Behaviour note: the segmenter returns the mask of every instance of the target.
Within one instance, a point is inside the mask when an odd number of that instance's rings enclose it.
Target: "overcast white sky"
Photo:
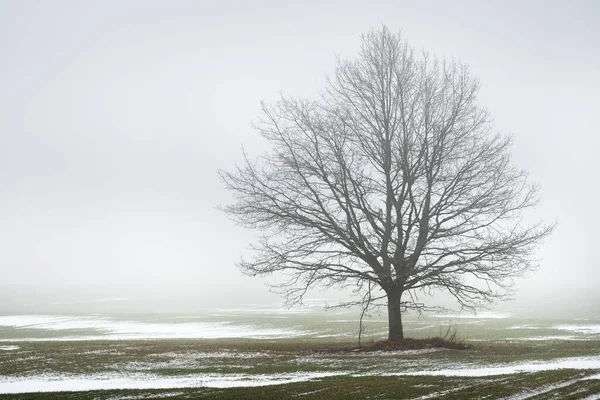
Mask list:
[[[262,281],[243,277],[234,266],[253,236],[232,223],[214,207],[230,199],[216,175],[217,168],[231,168],[241,157],[241,143],[254,155],[264,146],[249,125],[259,116],[260,101],[276,98],[279,92],[314,98],[334,66],[335,55],[354,56],[360,44],[360,35],[383,23],[395,31],[401,30],[410,44],[468,64],[483,84],[479,102],[490,109],[497,131],[514,135],[514,163],[529,170],[531,179],[541,184],[543,200],[535,215],[560,224],[539,252],[543,268],[520,285],[532,296],[553,298],[594,292],[600,283],[597,247],[600,240],[599,194],[600,26],[600,3],[596,1],[364,1],[305,1],[293,3],[282,1],[58,1],[0,0],[0,283],[103,283],[192,284],[204,289],[225,288],[233,292],[250,286],[263,291]]]

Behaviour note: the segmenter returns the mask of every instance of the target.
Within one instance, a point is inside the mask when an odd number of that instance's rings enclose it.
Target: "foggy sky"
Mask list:
[[[514,136],[513,163],[529,171],[531,180],[541,185],[542,202],[532,217],[560,223],[556,231],[537,253],[542,261],[540,270],[520,284],[523,299],[587,298],[600,285],[598,196],[600,179],[598,111],[600,107],[600,5],[595,1],[341,2],[223,1],[3,1],[0,6],[0,283],[73,284],[137,283],[197,285],[200,290],[264,291],[263,281],[245,277],[234,267],[254,235],[236,226],[214,207],[231,199],[216,175],[217,168],[230,169],[241,159],[241,144],[254,156],[266,147],[250,125],[260,115],[260,101],[276,99],[279,93],[315,98],[333,69],[336,55],[352,58],[360,47],[360,35],[383,24],[402,33],[412,46],[465,62],[482,83],[479,103],[490,109],[496,131]]]

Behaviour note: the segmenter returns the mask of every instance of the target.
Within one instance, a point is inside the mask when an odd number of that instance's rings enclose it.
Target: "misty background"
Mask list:
[[[519,282],[516,300],[499,308],[540,310],[545,313],[600,310],[598,181],[600,176],[598,111],[600,103],[600,3],[593,1],[423,1],[328,2],[228,1],[21,1],[0,1],[0,312],[14,310],[16,305],[37,309],[81,302],[90,310],[117,310],[125,292],[139,307],[156,310],[170,309],[195,310],[208,305],[279,301],[260,280],[243,276],[234,266],[255,236],[234,224],[215,207],[231,200],[215,171],[232,168],[242,158],[241,145],[254,157],[267,148],[250,124],[260,116],[260,100],[273,101],[281,93],[315,99],[333,68],[336,56],[353,57],[360,46],[360,35],[383,24],[403,35],[413,47],[465,62],[482,83],[479,103],[490,109],[496,131],[513,136],[513,163],[530,172],[530,180],[541,185],[542,202],[530,217],[559,222],[556,232],[539,248],[540,270]]]

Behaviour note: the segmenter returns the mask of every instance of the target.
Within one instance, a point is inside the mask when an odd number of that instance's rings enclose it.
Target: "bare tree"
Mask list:
[[[510,164],[510,139],[490,132],[490,121],[487,111],[475,104],[479,86],[465,65],[438,59],[426,53],[418,54],[397,35],[384,28],[364,35],[360,54],[355,60],[339,60],[335,73],[318,102],[284,97],[274,105],[263,104],[263,115],[256,128],[273,148],[254,162],[245,156],[245,163],[232,172],[220,171],[221,177],[236,200],[223,208],[235,221],[261,232],[251,259],[241,261],[240,268],[251,276],[282,272],[289,279],[281,285],[289,302],[299,302],[310,286],[355,286],[363,288],[364,300],[387,299],[390,340],[403,339],[402,312],[408,308],[421,306],[414,297],[420,290],[445,289],[464,307],[478,306],[502,297],[511,287],[514,278],[535,267],[533,252],[537,244],[552,231],[552,227],[541,223],[529,225],[522,221],[522,212],[538,203],[537,187],[527,184],[526,173]]]

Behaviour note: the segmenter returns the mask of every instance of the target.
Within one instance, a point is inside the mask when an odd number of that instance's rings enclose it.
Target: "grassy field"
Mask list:
[[[423,399],[432,398],[455,399],[473,398],[540,399],[600,399],[600,338],[596,331],[599,321],[552,321],[499,318],[470,319],[459,321],[413,319],[407,322],[407,333],[414,337],[429,337],[452,332],[473,347],[467,350],[432,348],[418,350],[374,351],[357,351],[357,339],[351,335],[352,321],[341,315],[303,315],[258,317],[246,314],[213,316],[211,323],[224,323],[219,327],[241,327],[255,326],[264,334],[283,331],[310,332],[292,337],[216,338],[178,338],[112,339],[109,332],[123,334],[122,323],[128,320],[127,331],[138,334],[142,327],[150,332],[181,328],[181,324],[192,330],[204,325],[193,325],[194,318],[179,318],[176,324],[168,317],[137,317],[135,326],[132,316],[120,316],[114,323],[114,330],[97,331],[71,320],[60,320],[66,329],[58,329],[56,324],[46,332],[36,325],[5,327],[0,331],[0,399],[155,399],[159,398],[256,399],[300,398],[305,399]],[[385,323],[371,320],[363,344],[369,344],[381,337]]]
[[[0,398],[140,399],[145,398],[275,398],[395,398],[475,398],[584,398],[600,393],[600,369],[568,367],[555,369],[550,365],[563,363],[567,360],[585,361],[600,357],[600,340],[579,341],[479,342],[470,350],[431,349],[422,351],[406,351],[365,353],[352,351],[356,344],[340,341],[333,342],[277,340],[152,340],[148,341],[133,341],[19,342],[18,349],[0,352],[0,376],[18,381],[20,377],[35,375],[43,380],[72,381],[82,376],[109,383],[125,378],[134,381],[144,379],[150,386],[182,382],[185,387],[195,380],[201,387],[185,388],[120,390],[116,389],[38,394],[4,394]],[[409,375],[444,370],[466,371],[471,375],[477,375],[483,369],[484,376]],[[266,386],[216,388],[210,387],[211,381],[222,380],[226,386],[251,385],[256,381]],[[507,373],[501,368],[514,368],[514,373]]]
[[[512,398],[525,399],[571,399],[592,398],[600,392],[600,383],[596,380],[585,380],[585,375],[574,371],[554,371],[512,377],[500,377],[492,379],[474,378],[430,378],[400,377],[396,378],[382,377],[332,377],[314,381],[293,383],[282,385],[259,387],[219,389],[209,388],[194,388],[151,390],[108,390],[84,392],[2,395],[2,399],[109,399],[113,400],[170,398],[175,399],[286,399],[290,398],[315,399],[415,399],[484,399]]]

